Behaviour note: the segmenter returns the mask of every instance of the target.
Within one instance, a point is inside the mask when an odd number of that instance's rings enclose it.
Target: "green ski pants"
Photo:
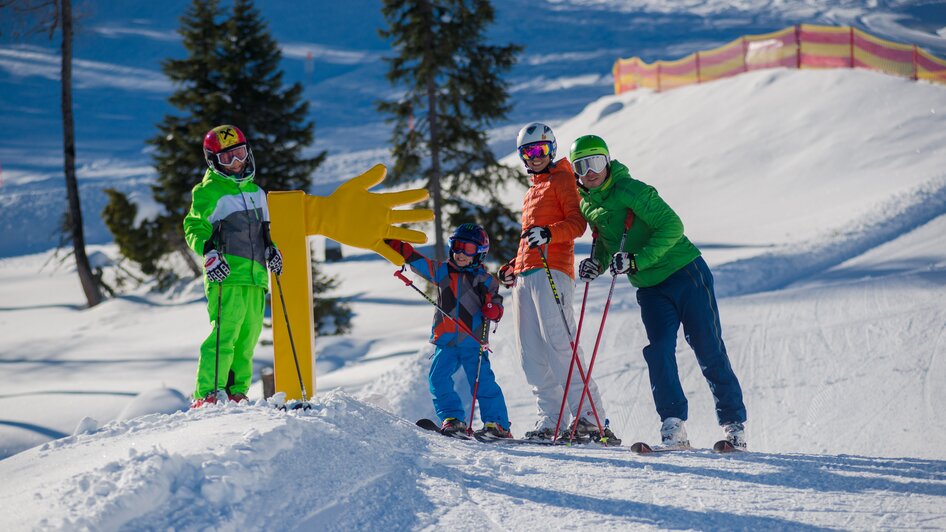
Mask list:
[[[252,377],[252,357],[262,329],[266,291],[263,287],[248,285],[222,285],[219,331],[219,354],[217,350],[217,318],[218,292],[221,288],[221,283],[208,282],[205,290],[208,300],[208,312],[212,328],[210,334],[201,345],[194,398],[201,398],[217,389],[223,390],[227,385],[229,373],[233,372],[234,382],[229,390],[231,394],[246,393],[250,385]],[[214,387],[215,361],[216,365],[217,383]]]

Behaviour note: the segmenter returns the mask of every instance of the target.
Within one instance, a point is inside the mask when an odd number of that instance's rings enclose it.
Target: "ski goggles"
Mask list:
[[[230,166],[236,161],[245,162],[248,156],[248,149],[245,144],[217,153],[216,156],[221,165],[226,166]]]
[[[479,247],[475,243],[471,242],[457,240],[452,243],[451,248],[452,253],[462,253],[462,254],[470,257],[474,257],[479,254]]]
[[[551,149],[551,143],[547,142],[540,142],[524,145],[519,148],[519,155],[522,160],[527,161],[537,158],[541,158],[549,156]]]
[[[573,163],[573,167],[575,174],[579,177],[584,177],[590,171],[597,173],[603,172],[607,167],[609,160],[606,155],[593,155],[576,160]]]

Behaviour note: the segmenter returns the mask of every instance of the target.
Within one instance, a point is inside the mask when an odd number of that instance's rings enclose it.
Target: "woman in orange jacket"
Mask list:
[[[523,234],[516,257],[499,270],[499,279],[504,285],[513,289],[512,306],[522,367],[537,401],[538,419],[533,430],[526,433],[527,438],[553,439],[572,353],[570,332],[576,328],[572,303],[574,290],[574,240],[583,234],[587,225],[579,209],[579,198],[572,166],[565,157],[555,162],[556,140],[550,126],[534,122],[521,129],[517,138],[518,151],[531,178],[531,185],[525,196],[522,215]],[[577,411],[583,384],[575,371],[569,388],[567,402],[572,416],[579,419],[578,432],[583,435],[598,431],[589,402],[584,400],[582,413]],[[568,324],[567,330],[562,320],[562,310],[555,298],[539,250],[543,248]],[[606,416],[594,381],[588,385],[601,422]],[[562,419],[562,428],[566,427],[567,419]],[[577,354],[584,359],[580,348]]]

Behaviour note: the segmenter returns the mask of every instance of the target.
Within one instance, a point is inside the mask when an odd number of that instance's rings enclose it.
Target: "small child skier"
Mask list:
[[[255,163],[252,151],[243,132],[233,125],[222,125],[211,130],[204,137],[203,148],[208,168],[201,182],[192,189],[192,206],[183,223],[186,243],[204,259],[205,291],[208,301],[208,312],[213,329],[201,346],[192,409],[227,400],[238,402],[245,400],[252,376],[252,356],[261,332],[269,277],[267,268],[278,276],[282,270],[282,255],[270,238],[269,214],[265,192],[254,183]],[[232,372],[232,384],[227,385]]]
[[[431,341],[436,346],[428,376],[429,387],[443,433],[467,430],[462,402],[454,389],[453,376],[462,364],[472,393],[475,383],[480,355],[479,384],[476,398],[484,426],[477,434],[502,438],[511,438],[507,409],[502,391],[495,379],[486,351],[481,349],[479,341],[487,342],[489,321],[499,322],[503,313],[502,296],[498,294],[498,281],[485,270],[483,263],[490,246],[487,232],[479,225],[467,223],[458,226],[449,239],[450,257],[448,261],[440,263],[427,258],[413,249],[410,244],[396,240],[387,240],[388,244],[405,258],[406,263],[414,272],[437,286],[437,305],[452,317],[445,318],[439,311],[435,311]],[[480,336],[474,339],[452,320],[459,319],[468,330]]]

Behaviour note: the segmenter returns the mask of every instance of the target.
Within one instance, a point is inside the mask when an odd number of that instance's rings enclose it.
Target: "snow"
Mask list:
[[[616,48],[604,38],[582,40],[562,29],[562,49],[546,54],[527,48],[529,75],[513,74],[517,119],[552,121],[562,155],[579,134],[600,133],[634,176],[654,186],[677,212],[714,271],[725,342],[746,396],[750,453],[718,455],[707,450],[720,436],[709,391],[685,339],[677,341],[681,380],[691,405],[687,429],[697,451],[637,457],[626,446],[660,437],[641,349],[647,342],[631,286],[618,282],[594,371],[611,423],[626,445],[618,448],[507,446],[455,441],[415,428],[415,419],[434,416],[426,381],[431,306],[391,276],[395,268],[375,255],[344,246],[345,260],[320,265],[342,281],[338,291],[356,311],[351,335],[319,338],[314,409],[285,412],[264,401],[257,381],[247,402],[187,411],[199,344],[210,331],[200,280],[158,294],[145,285],[88,310],[72,264],[47,252],[0,258],[0,529],[233,529],[572,529],[579,525],[603,529],[946,529],[946,431],[941,412],[946,400],[946,169],[946,88],[862,71],[762,71],[658,94],[644,90],[611,97],[596,61],[611,62]],[[670,47],[682,54],[744,32],[746,19],[759,27],[804,15],[920,39],[935,50],[946,38],[908,27],[903,12],[928,15],[943,4],[900,2],[792,2],[707,0],[681,3],[647,0],[632,10],[619,2],[547,2],[542,21],[583,14],[665,27],[698,17],[711,29],[648,44],[663,56]],[[2,138],[4,242],[22,247],[61,214],[61,195],[42,184],[57,178],[56,127],[45,127],[32,82],[6,79],[3,87],[16,86],[17,104],[2,101],[4,131],[39,116],[23,139]],[[385,50],[347,26],[324,23],[332,39],[318,43],[284,27],[281,46],[292,61],[314,53],[317,73],[327,65],[365,69],[319,79],[321,92],[369,79]],[[114,127],[135,149],[121,148],[97,125],[80,136],[83,192],[106,184],[144,191],[149,173],[136,132]],[[331,133],[350,149],[333,153],[312,192],[327,195],[342,177],[386,159],[385,132],[359,119],[350,101],[348,122],[327,114]],[[534,401],[519,364],[510,323],[503,321],[492,339],[492,365],[506,397],[514,435],[521,436],[534,423]],[[127,64],[90,52],[76,65],[114,87],[160,88],[151,59]],[[168,15],[125,21],[118,3],[114,20],[100,16],[92,26],[114,49],[124,36],[175,44]],[[0,70],[43,74],[53,54],[47,46],[0,47]],[[581,344],[590,356],[608,289],[608,278],[591,283]],[[508,164],[519,166],[511,147],[519,124],[515,120],[492,131]],[[116,100],[110,112],[138,114],[110,92],[77,91],[86,109],[96,108],[96,97]],[[117,250],[107,242],[87,248],[95,264],[109,265]],[[272,362],[272,345],[263,341],[255,352],[254,374]],[[518,210],[524,190],[512,187],[501,195]],[[590,233],[576,245],[579,259],[590,251]],[[158,206],[135,197],[150,212]]]
[[[599,132],[637,177],[654,185],[683,217],[688,233],[703,249],[716,275],[725,340],[747,400],[749,454],[717,455],[707,450],[720,435],[707,385],[682,337],[678,347],[681,378],[690,402],[689,436],[699,451],[640,457],[620,448],[552,448],[453,441],[415,428],[413,420],[434,416],[426,383],[430,306],[392,277],[394,268],[374,255],[346,247],[344,261],[322,264],[356,312],[351,335],[319,338],[315,409],[283,412],[262,401],[258,382],[251,391],[251,403],[184,411],[193,380],[197,346],[209,330],[199,281],[164,295],[140,290],[86,310],[74,271],[43,254],[0,259],[0,359],[6,378],[0,400],[0,525],[5,529],[132,529],[280,528],[297,529],[570,528],[576,523],[603,529],[718,529],[745,528],[946,529],[946,430],[939,418],[946,396],[946,209],[946,134],[930,109],[946,109],[946,90],[858,71],[811,72],[769,71],[660,94],[644,92],[604,97],[556,128],[561,151],[580,133]],[[640,350],[647,343],[631,287],[621,282],[615,292],[595,371],[613,428],[626,443],[657,440],[659,427]],[[502,322],[492,340],[492,365],[507,398],[514,435],[521,436],[534,422],[534,402],[519,365],[509,324]],[[582,343],[590,355],[609,284],[606,279],[591,284]],[[271,345],[258,346],[256,370],[271,362]],[[103,263],[116,249],[93,245],[89,251]],[[578,244],[578,256],[588,252],[588,234]]]

